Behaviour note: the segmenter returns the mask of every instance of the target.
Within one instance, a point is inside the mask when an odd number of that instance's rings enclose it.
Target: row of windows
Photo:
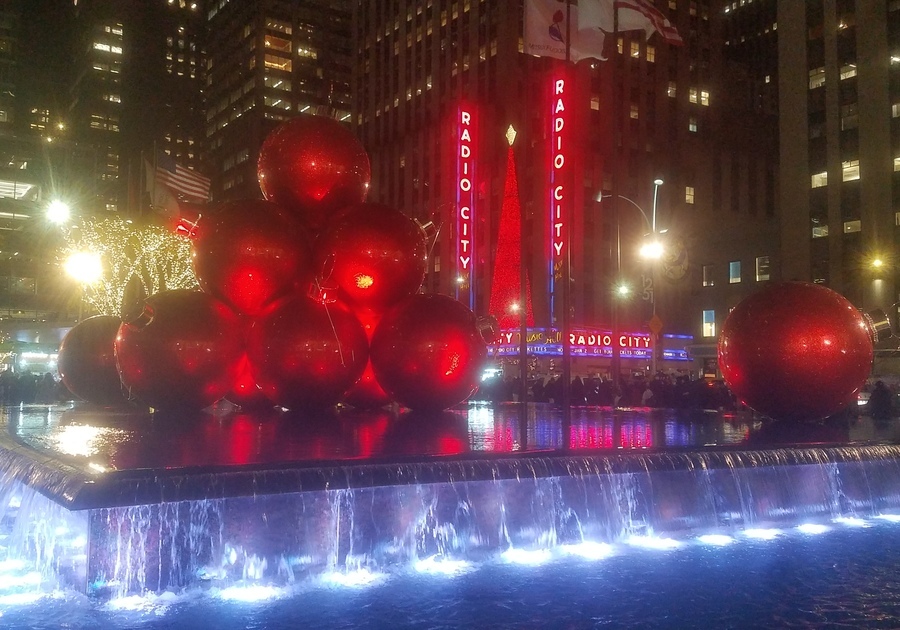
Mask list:
[[[824,67],[819,67],[809,71],[809,89],[811,90],[825,86],[826,71]],[[851,63],[841,66],[840,71],[840,80],[848,79],[857,76],[857,67],[855,63]]]
[[[770,280],[770,260],[769,256],[758,256],[755,260],[755,280],[759,282]],[[740,260],[736,260],[728,262],[728,278],[729,284],[736,284],[742,282],[742,265]],[[702,286],[707,287],[711,287],[715,286],[715,265],[702,265]]]
[[[850,219],[843,222],[842,227],[844,235],[845,234],[861,232],[861,219]],[[821,224],[814,220],[814,224],[812,227],[812,238],[821,238],[829,236],[829,229],[827,225]],[[900,212],[895,212],[895,226],[900,227]]]
[[[859,160],[850,160],[842,162],[842,182],[856,181],[860,179],[860,173]],[[827,171],[824,171],[811,175],[811,188],[817,188],[827,186]],[[894,158],[894,170],[900,170],[900,158]]]

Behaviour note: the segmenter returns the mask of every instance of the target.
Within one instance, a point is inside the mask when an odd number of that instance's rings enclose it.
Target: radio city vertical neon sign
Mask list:
[[[550,188],[551,193],[550,206],[550,245],[549,294],[551,298],[551,314],[555,312],[555,290],[556,282],[561,280],[568,245],[567,240],[565,205],[568,200],[565,182],[566,151],[567,147],[564,131],[566,126],[566,78],[556,78],[553,82],[551,105],[552,112]]]
[[[474,194],[474,165],[473,152],[474,118],[471,110],[461,106],[458,111],[457,180],[457,228],[456,232],[457,266],[457,299],[462,300],[465,295],[470,307],[474,307],[474,277],[473,270],[475,258],[474,219],[473,218]]]

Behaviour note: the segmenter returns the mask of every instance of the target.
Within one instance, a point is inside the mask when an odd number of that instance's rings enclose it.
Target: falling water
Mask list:
[[[330,486],[312,490],[69,511],[18,480],[23,471],[10,468],[0,474],[0,593],[71,587],[104,596],[176,590],[199,584],[291,583],[329,573],[390,570],[429,558],[475,562],[511,549],[537,551],[578,543],[614,543],[633,536],[678,537],[829,521],[839,517],[870,517],[900,511],[900,446],[868,446],[738,451],[639,453],[445,461],[409,464],[346,466],[317,472]]]

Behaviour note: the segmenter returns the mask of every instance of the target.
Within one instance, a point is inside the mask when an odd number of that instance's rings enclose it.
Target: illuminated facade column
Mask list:
[[[474,223],[475,210],[474,201],[475,164],[473,146],[473,138],[475,131],[473,110],[469,107],[460,106],[457,113],[457,189],[456,204],[457,209],[455,238],[456,252],[456,298],[471,308],[475,307],[474,267],[476,263],[476,249]]]
[[[567,265],[569,228],[571,197],[568,157],[569,149],[569,131],[567,123],[570,91],[568,78],[561,68],[552,79],[551,108],[551,129],[549,245],[548,294],[550,298],[550,322],[555,323],[562,320],[563,296],[563,280]]]

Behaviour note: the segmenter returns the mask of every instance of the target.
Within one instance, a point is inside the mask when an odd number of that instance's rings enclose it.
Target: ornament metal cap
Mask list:
[[[869,333],[873,343],[877,343],[880,340],[886,339],[893,336],[892,325],[890,319],[885,311],[881,309],[875,309],[862,314],[868,326]]]

